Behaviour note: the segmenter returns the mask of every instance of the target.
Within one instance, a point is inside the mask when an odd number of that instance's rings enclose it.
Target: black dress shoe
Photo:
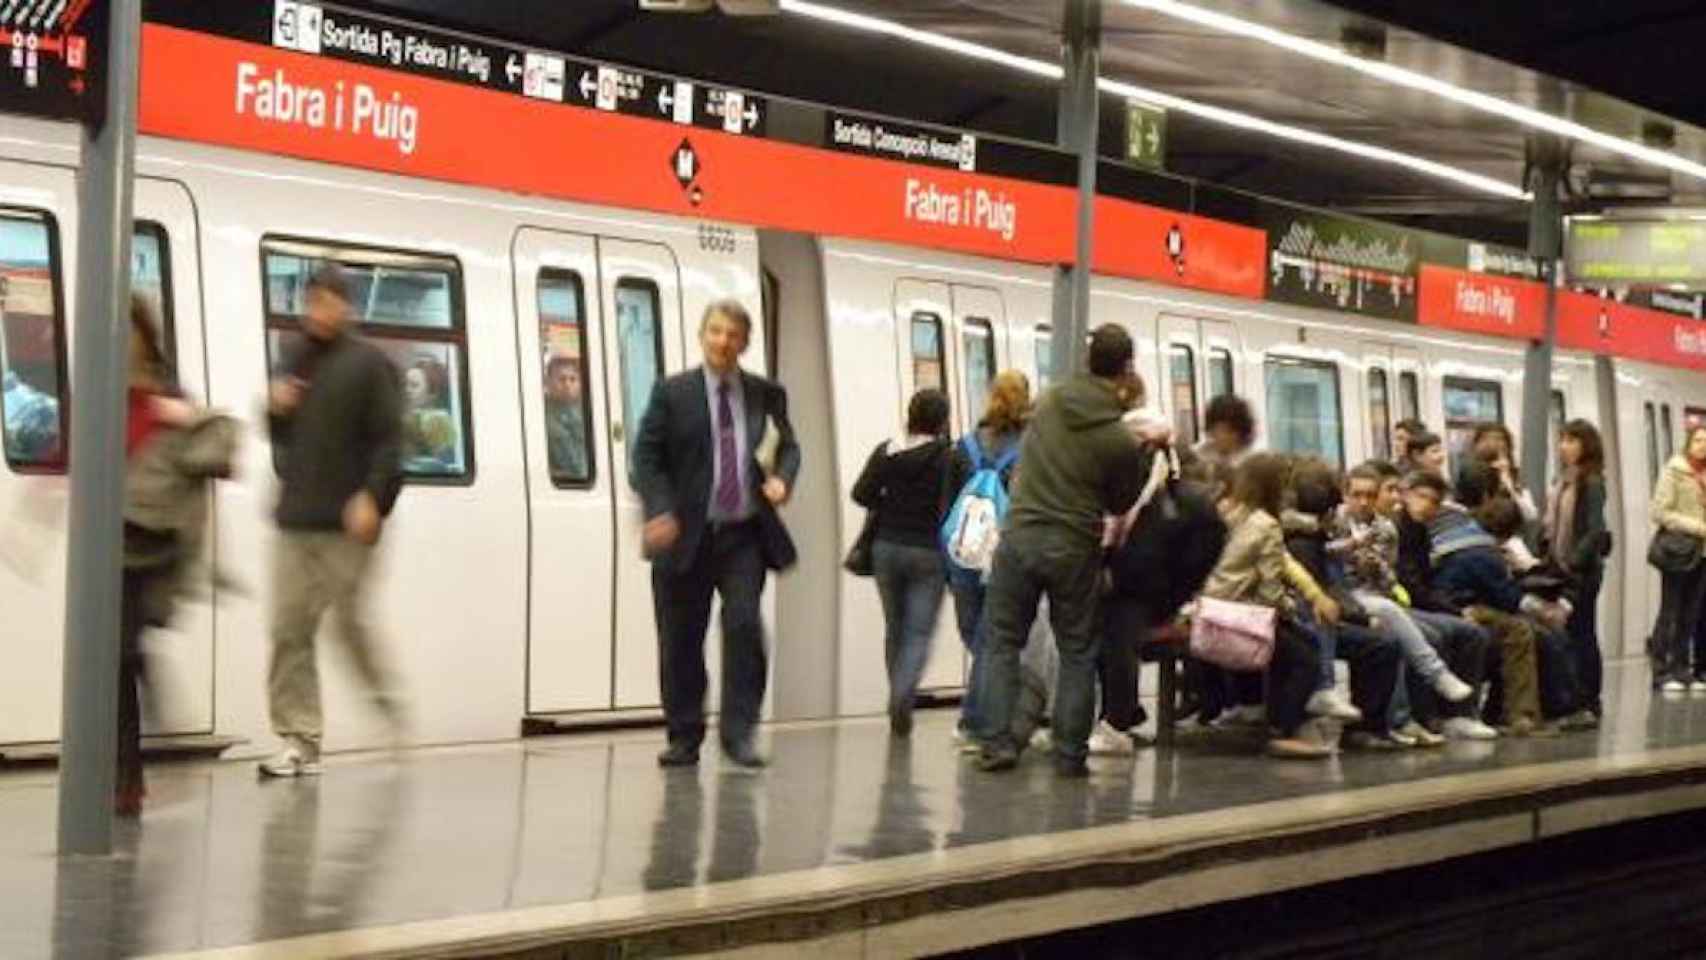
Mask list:
[[[1009,771],[1017,767],[1019,760],[1018,752],[1009,748],[993,746],[986,746],[979,757],[978,762],[978,768],[986,772],[1000,772]]]
[[[731,746],[724,745],[724,754],[728,761],[739,767],[749,770],[761,770],[768,766],[768,760],[760,754],[750,745]]]
[[[658,754],[657,761],[660,767],[685,767],[696,766],[699,761],[699,754],[697,749],[683,744],[672,744]]]

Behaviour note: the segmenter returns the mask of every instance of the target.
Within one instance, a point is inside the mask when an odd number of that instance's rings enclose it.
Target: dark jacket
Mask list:
[[[1602,573],[1611,544],[1611,534],[1605,520],[1607,493],[1603,477],[1591,476],[1580,480],[1573,513],[1572,528],[1574,543],[1570,550],[1568,573],[1578,577],[1596,576]],[[1549,546],[1541,552],[1543,557],[1550,554]]]
[[[1124,412],[1110,381],[1081,374],[1045,391],[1021,448],[1021,466],[1013,485],[1009,529],[1043,525],[1066,533],[1089,550],[1098,550],[1105,516],[1124,514],[1135,502],[1148,478],[1140,446],[1120,419]]]
[[[852,500],[876,514],[875,540],[933,549],[938,547],[944,507],[944,477],[948,469],[949,440],[937,439],[890,454],[892,443],[887,440],[874,449],[852,491]]]
[[[1168,484],[1140,510],[1125,542],[1108,556],[1115,600],[1135,603],[1145,611],[1151,624],[1169,621],[1201,588],[1216,565],[1229,534],[1206,485],[1181,481]]]
[[[1282,512],[1281,523],[1287,551],[1339,605],[1344,622],[1354,625],[1367,625],[1370,621],[1358,600],[1351,594],[1341,565],[1328,552],[1328,519],[1292,510]]]
[[[1419,610],[1460,615],[1463,606],[1452,606],[1448,598],[1435,591],[1430,556],[1430,540],[1426,526],[1413,520],[1401,510],[1396,520],[1399,537],[1398,557],[1395,571],[1399,582],[1409,596],[1412,607]]]
[[[1510,614],[1520,614],[1523,592],[1511,574],[1499,546],[1467,513],[1447,505],[1428,527],[1433,570],[1432,585],[1445,601],[1458,610],[1477,605],[1491,607]]]
[[[401,488],[400,458],[403,404],[398,373],[383,351],[356,335],[347,331],[328,343],[305,337],[302,348],[289,358],[279,373],[300,378],[309,384],[292,413],[268,416],[275,461],[282,483],[276,518],[281,528],[299,530],[339,530],[346,501],[364,488],[373,495],[382,515],[389,515]]]
[[[951,505],[974,473],[974,464],[963,448],[962,443],[955,443],[951,449],[944,494],[945,501]],[[999,433],[988,427],[979,427],[975,433],[976,440],[987,462],[994,463],[1013,446],[1022,442],[1023,435],[1021,431]],[[1012,477],[1019,463],[1015,460],[1008,468],[1002,471],[1001,478],[1004,488],[1011,489]]]
[[[680,525],[680,536],[673,550],[652,559],[677,572],[685,572],[695,562],[707,522],[714,464],[713,433],[703,367],[696,367],[655,383],[635,441],[632,484],[642,499],[647,520],[670,512]],[[778,571],[792,566],[798,557],[795,546],[773,507],[760,491],[766,475],[754,456],[766,432],[766,420],[774,425],[778,438],[774,469],[792,492],[800,467],[801,455],[787,411],[787,396],[783,386],[742,369],[744,414],[746,419],[747,473],[752,501],[756,506],[762,549],[767,566]]]

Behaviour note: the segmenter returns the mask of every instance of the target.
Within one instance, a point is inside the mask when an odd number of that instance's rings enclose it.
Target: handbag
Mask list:
[[[1192,657],[1230,671],[1243,673],[1263,671],[1270,665],[1274,649],[1277,611],[1271,607],[1206,597],[1200,597],[1192,622],[1189,649]]]
[[[861,577],[869,577],[874,575],[873,548],[877,525],[875,512],[868,509],[861,531],[844,559],[843,566],[848,572]]]
[[[1663,573],[1684,573],[1694,570],[1701,560],[1702,550],[1702,540],[1694,535],[1668,528],[1661,528],[1652,536],[1647,555],[1648,563]]]

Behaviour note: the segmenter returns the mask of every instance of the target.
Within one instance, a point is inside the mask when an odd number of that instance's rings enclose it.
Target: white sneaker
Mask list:
[[[285,740],[286,745],[280,753],[258,765],[259,774],[267,777],[286,778],[321,775],[322,771],[317,745],[305,739],[292,737]]]
[[[1088,741],[1088,753],[1093,756],[1132,756],[1135,752],[1135,743],[1129,735],[1114,728],[1105,720],[1100,720],[1097,724]]]
[[[1354,723],[1362,720],[1362,712],[1346,699],[1337,689],[1322,689],[1315,692],[1306,703],[1306,713],[1313,716],[1322,716]]]
[[[1240,705],[1225,710],[1215,721],[1214,725],[1218,727],[1260,727],[1266,725],[1266,710],[1262,705]]]
[[[1474,688],[1463,681],[1450,671],[1445,669],[1435,679],[1433,685],[1437,693],[1448,702],[1457,703],[1467,699],[1474,693]]]
[[[1662,693],[1672,695],[1677,695],[1689,692],[1689,685],[1681,681],[1672,679],[1664,682],[1660,688]]]
[[[1689,685],[1689,691],[1693,694],[1706,694],[1706,679],[1695,678]]]
[[[1412,720],[1396,731],[1393,735],[1408,738],[1416,747],[1434,747],[1441,746],[1446,742],[1446,738],[1430,731],[1420,724]]]
[[[1450,740],[1493,740],[1499,737],[1496,729],[1472,717],[1450,717],[1443,722],[1442,732]]]
[[[1048,728],[1044,727],[1035,730],[1030,740],[1030,748],[1040,751],[1049,751],[1053,748],[1052,734]]]

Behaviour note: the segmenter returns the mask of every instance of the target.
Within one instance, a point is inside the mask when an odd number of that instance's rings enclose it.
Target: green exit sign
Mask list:
[[[1164,109],[1136,101],[1127,101],[1127,130],[1126,153],[1128,161],[1134,164],[1160,170],[1165,167],[1167,114]]]

